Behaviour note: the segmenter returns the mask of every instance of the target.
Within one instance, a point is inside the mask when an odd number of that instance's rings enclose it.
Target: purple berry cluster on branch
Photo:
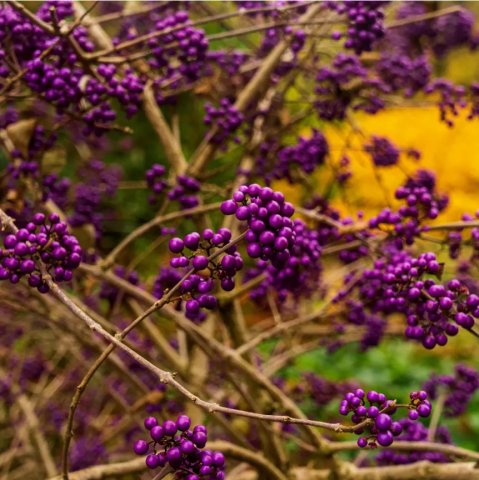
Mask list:
[[[227,98],[222,98],[218,107],[216,107],[210,103],[206,103],[205,106],[206,113],[203,120],[206,126],[215,127],[214,133],[211,138],[211,141],[216,144],[224,144],[240,127],[244,120],[244,115],[236,108],[231,100]],[[236,136],[232,139],[237,143],[239,143],[239,137]]]
[[[376,113],[385,107],[384,94],[389,92],[390,88],[379,79],[370,77],[367,70],[356,56],[340,53],[335,58],[331,66],[320,68],[316,78],[316,88],[317,100],[313,103],[320,118],[324,120],[343,120],[346,116],[348,109],[362,111],[372,114]]]
[[[388,465],[402,465],[415,463],[421,461],[427,461],[437,463],[445,463],[449,461],[448,456],[442,453],[438,452],[417,451],[405,452],[394,451],[393,449],[384,449],[374,459],[377,465],[383,466]],[[424,426],[421,422],[413,421],[408,418],[404,418],[399,420],[402,429],[402,433],[395,438],[402,442],[425,442],[429,440],[429,429]],[[439,426],[436,431],[434,441],[438,443],[451,444],[451,435],[445,426]]]
[[[378,444],[383,447],[387,447],[391,445],[396,437],[402,433],[402,424],[392,418],[400,409],[395,400],[388,400],[385,394],[374,391],[368,391],[367,394],[361,389],[357,389],[353,392],[348,392],[340,404],[339,413],[345,416],[352,412],[351,419],[355,425],[362,424],[354,433],[361,435],[357,442],[359,447],[363,448],[368,446],[372,448],[376,448]],[[405,406],[409,411],[408,416],[410,420],[416,420],[420,417],[428,417],[431,412],[431,406],[427,398],[427,393],[424,391],[415,391],[410,393],[410,402]]]
[[[347,38],[345,44],[345,48],[354,50],[358,56],[363,52],[371,50],[374,42],[383,37],[385,30],[383,24],[384,18],[383,5],[388,2],[376,1],[372,2],[366,1],[362,1],[346,0],[340,4],[337,10],[346,14],[348,21]]]
[[[458,326],[468,329],[472,329],[479,314],[479,296],[469,293],[459,280],[453,279],[445,285],[436,283],[429,275],[438,276],[441,272],[441,266],[433,252],[424,253],[415,259],[403,251],[392,250],[389,255],[376,261],[373,268],[364,270],[361,276],[351,289],[346,289],[339,293],[334,301],[338,302],[343,299],[351,314],[357,315],[402,313],[407,319],[406,337],[421,342],[425,348],[430,349],[447,344],[448,336],[456,336],[459,330]],[[357,290],[358,300],[353,300],[349,294]]]
[[[436,400],[440,396],[445,396],[444,403],[444,414],[448,417],[456,417],[464,413],[475,392],[479,389],[479,373],[473,368],[460,364],[456,365],[454,375],[439,375],[435,374],[422,385],[424,389],[432,400]]]
[[[412,244],[415,238],[419,236],[424,229],[421,224],[424,220],[437,218],[440,212],[444,210],[448,204],[448,196],[436,193],[436,180],[434,175],[430,172],[426,170],[419,170],[414,177],[409,178],[404,185],[398,188],[395,193],[395,197],[399,200],[405,201],[406,205],[400,207],[397,212],[387,208],[383,209],[378,215],[369,221],[369,228],[381,228],[389,225],[394,228],[394,233],[401,242],[403,241],[408,245]]]
[[[149,61],[150,65],[161,72],[158,79],[158,86],[169,83],[170,88],[175,88],[194,81],[200,77],[204,70],[209,46],[204,30],[195,27],[190,24],[189,13],[183,9],[158,20],[154,26],[154,30],[158,32],[164,32],[164,34],[156,38],[152,38],[147,41],[148,47],[151,51],[152,57]]]
[[[173,269],[180,269],[184,272],[191,268],[195,272],[182,282],[179,289],[183,298],[188,298],[185,303],[185,309],[187,317],[198,322],[204,320],[205,314],[200,308],[213,309],[217,306],[216,297],[211,293],[215,285],[215,280],[219,280],[221,288],[226,291],[231,291],[235,286],[234,278],[237,272],[243,268],[243,260],[234,244],[228,247],[232,237],[231,231],[226,228],[220,228],[216,233],[211,229],[204,229],[202,233],[194,232],[188,234],[183,238],[175,237],[169,240],[169,248],[172,253],[180,254],[180,256],[172,258],[170,264]],[[158,280],[159,286],[169,284],[173,274],[169,274]],[[226,248],[220,255],[214,253],[221,249]]]
[[[47,293],[49,289],[41,270],[39,262],[41,261],[55,282],[70,281],[73,277],[73,272],[80,264],[82,257],[82,250],[76,238],[68,233],[67,225],[61,221],[57,214],[51,214],[47,217],[41,213],[37,213],[25,227],[20,229],[15,233],[6,235],[4,239],[4,248],[0,250],[1,265],[0,270],[0,280],[8,280],[14,284],[18,283],[23,276],[27,277],[29,286],[37,288],[40,293]]]
[[[134,445],[134,452],[138,455],[147,455],[145,461],[148,468],[155,469],[168,465],[174,471],[176,480],[224,480],[225,458],[221,452],[204,449],[207,443],[207,428],[202,425],[197,425],[191,430],[191,419],[186,415],[180,415],[176,421],[167,420],[160,424],[155,417],[147,417],[144,423],[145,427],[150,433],[151,441],[137,440]]]
[[[277,268],[267,260],[257,259],[256,266],[246,271],[245,279],[252,279],[262,274],[267,277],[250,291],[250,298],[259,303],[264,303],[268,292],[273,292],[280,303],[292,300],[296,305],[300,298],[309,298],[319,287],[321,268],[320,258],[322,249],[318,232],[308,227],[302,220],[296,219],[291,226],[294,237],[294,243],[290,249],[290,256],[281,267]]]
[[[375,166],[384,167],[393,165],[397,164],[399,160],[400,152],[398,148],[391,142],[387,138],[383,137],[375,136],[371,136],[371,142],[365,145],[365,151],[369,153],[372,159]]]
[[[247,222],[248,230],[245,237],[247,254],[252,258],[259,258],[266,261],[271,261],[272,265],[279,268],[286,264],[291,255],[291,250],[295,241],[295,236],[293,228],[293,222],[290,218],[294,213],[294,206],[286,201],[283,194],[268,187],[262,187],[258,184],[242,185],[233,195],[233,199],[222,202],[221,211],[224,215],[235,215],[238,220]]]
[[[145,175],[147,186],[151,193],[148,200],[152,204],[156,203],[163,193],[167,193],[168,200],[177,201],[182,208],[193,208],[199,204],[198,196],[201,186],[200,182],[195,178],[185,175],[177,175],[176,181],[173,185],[167,181],[165,177],[166,173],[166,169],[163,165],[154,163],[147,171]]]
[[[325,159],[329,152],[329,147],[326,139],[322,133],[313,128],[312,134],[310,138],[299,137],[296,144],[282,148],[277,154],[277,159],[274,166],[273,176],[277,179],[286,178],[293,183],[295,177],[292,171],[295,167],[305,174],[312,174],[316,168],[324,163]]]

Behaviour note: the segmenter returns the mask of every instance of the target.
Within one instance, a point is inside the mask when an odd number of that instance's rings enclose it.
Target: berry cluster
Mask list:
[[[431,462],[440,463],[449,461],[448,457],[444,454],[437,452],[427,452],[421,451],[401,452],[390,449],[383,449],[375,458],[376,463],[381,466],[388,465],[398,465],[409,464],[425,460]],[[412,421],[407,418],[398,420],[403,432],[396,439],[403,442],[408,441],[412,442],[429,441],[429,430],[420,422]],[[440,425],[436,431],[434,441],[437,443],[442,443],[446,444],[451,443],[450,435],[446,427]]]
[[[180,10],[158,20],[152,29],[157,32],[164,32],[163,35],[148,40],[147,45],[152,55],[149,64],[161,73],[158,79],[159,86],[168,82],[170,88],[175,88],[198,79],[204,70],[207,57],[208,43],[204,30],[188,25],[190,21],[188,11]]]
[[[176,177],[176,182],[172,187],[164,177],[166,173],[165,167],[160,164],[153,164],[151,168],[147,170],[145,177],[148,189],[152,192],[148,200],[152,204],[156,202],[163,192],[167,192],[168,199],[172,201],[177,201],[183,209],[196,207],[199,203],[197,195],[200,191],[201,186],[199,181],[195,178],[184,175],[180,175]]]
[[[275,162],[273,176],[278,179],[287,178],[293,183],[294,178],[291,171],[293,166],[298,168],[305,173],[312,174],[315,168],[323,164],[326,156],[329,150],[328,144],[323,134],[313,128],[312,136],[308,138],[299,137],[297,143],[294,145],[282,148],[277,155],[277,161]]]
[[[71,186],[71,182],[68,178],[64,177],[60,177],[56,174],[52,173],[47,175],[43,177],[42,181],[42,185],[43,195],[42,200],[45,201],[51,199],[59,208],[64,209],[68,202],[67,196]]]
[[[438,275],[441,271],[441,266],[432,252],[422,253],[418,258],[413,258],[403,251],[398,251],[388,247],[390,251],[388,256],[376,261],[373,269],[366,269],[351,290],[344,290],[335,298],[338,301],[357,289],[359,298],[355,302],[350,299],[345,303],[358,317],[364,309],[367,316],[368,312],[387,315],[396,312],[404,314],[407,319],[406,337],[420,341],[426,349],[432,349],[437,345],[442,346],[446,344],[449,336],[455,336],[458,332],[458,325],[469,330],[474,326],[474,317],[479,316],[479,296],[469,293],[459,280],[451,279],[446,286],[437,283],[425,275]]]
[[[116,98],[129,116],[136,112],[140,103],[140,97],[144,87],[143,82],[130,70],[126,70],[119,79],[115,75],[116,71],[113,65],[100,65],[96,71],[96,77],[92,77],[92,72],[82,58],[82,52],[93,52],[94,44],[89,40],[87,29],[81,25],[77,26],[72,33],[72,38],[79,48],[75,49],[65,36],[56,39],[25,16],[7,6],[0,11],[0,38],[15,36],[14,48],[17,61],[21,70],[25,69],[24,82],[30,89],[47,102],[55,106],[59,113],[66,113],[82,119],[85,124],[84,133],[102,134],[116,117],[111,101]],[[57,20],[62,21],[73,15],[73,5],[71,1],[62,2],[44,2],[36,12],[36,16],[52,27]],[[10,74],[10,64],[0,59],[0,76],[7,78]],[[48,48],[50,55],[42,55]]]
[[[244,120],[244,115],[236,108],[231,100],[227,98],[223,98],[220,102],[220,106],[216,107],[209,103],[205,104],[206,115],[204,117],[204,122],[206,125],[215,127],[214,134],[211,138],[211,141],[216,144],[224,144],[229,139],[232,134],[238,130]],[[240,138],[235,136],[234,141],[238,143]]]
[[[429,82],[431,74],[431,66],[426,56],[421,56],[414,58],[401,54],[389,54],[382,56],[380,60],[376,63],[375,68],[382,81],[390,87],[393,92],[404,92],[405,97],[410,97],[424,88]]]
[[[183,270],[175,268],[167,267],[161,267],[158,274],[155,279],[152,290],[152,294],[158,299],[162,297],[165,293],[168,290],[175,286],[181,279],[183,275]]]
[[[445,15],[441,15],[437,18],[428,20],[421,20],[404,24],[388,33],[388,43],[394,48],[410,54],[421,54],[428,50],[432,50],[437,57],[442,57],[452,49],[462,46],[474,47],[476,42],[473,29],[475,21],[473,13],[463,9]],[[428,13],[428,5],[423,2],[406,2],[397,9],[397,19],[407,19],[411,17],[417,17]]]
[[[161,194],[168,187],[167,181],[163,178],[166,172],[166,170],[164,166],[160,164],[153,164],[151,168],[147,170],[145,177],[148,188],[152,191],[152,195],[149,198],[150,203],[154,203],[156,201],[156,197]]]
[[[380,95],[389,92],[390,88],[379,79],[369,77],[367,69],[363,66],[358,58],[354,56],[341,53],[336,56],[331,67],[322,67],[317,74],[315,92],[318,97],[314,104],[320,118],[326,120],[340,120],[344,119],[348,108],[364,111],[373,114],[384,108],[385,104]]]
[[[36,261],[40,259],[55,282],[70,281],[73,276],[73,270],[79,266],[82,256],[82,250],[76,238],[68,233],[67,225],[60,221],[58,214],[51,214],[47,217],[41,213],[37,213],[29,223],[14,234],[7,235],[4,239],[4,249],[0,250],[1,265],[0,270],[0,280],[8,280],[13,284],[18,283],[23,276],[27,276],[29,285],[36,288],[39,292],[44,293],[48,292],[49,288],[41,273]]]
[[[396,190],[395,195],[397,199],[405,201],[406,205],[400,207],[398,211],[393,211],[389,208],[383,209],[377,216],[372,218],[369,222],[369,228],[377,228],[383,225],[389,225],[393,226],[395,235],[407,244],[413,244],[415,237],[419,236],[423,228],[420,223],[425,219],[435,219],[441,211],[445,209],[448,203],[448,197],[445,195],[441,195],[436,192],[436,181],[434,176],[431,172],[424,170],[419,170],[414,177],[408,179],[405,184]]]
[[[180,415],[176,421],[166,420],[160,425],[155,417],[147,417],[144,423],[145,427],[150,433],[151,441],[139,440],[134,443],[134,452],[138,455],[148,454],[145,461],[148,468],[153,469],[169,465],[175,473],[175,478],[179,480],[224,480],[225,458],[221,452],[206,450],[202,450],[207,444],[207,430],[205,426],[199,424],[190,431],[191,421],[187,415]]]
[[[358,1],[348,0],[341,3],[348,18],[348,22],[347,39],[345,43],[345,48],[352,49],[358,55],[365,51],[370,51],[375,41],[376,41],[384,36],[384,14],[382,7],[385,2],[379,1],[370,2],[368,1]]]
[[[170,265],[175,269],[182,269],[192,268],[197,272],[208,270],[208,276],[202,276],[195,273],[182,282],[180,289],[181,295],[190,297],[185,304],[185,308],[188,318],[197,321],[203,320],[205,315],[200,308],[213,309],[217,304],[216,298],[210,294],[214,286],[214,279],[220,280],[220,285],[223,290],[228,291],[232,290],[235,285],[234,278],[237,272],[243,268],[243,261],[235,245],[230,246],[218,257],[213,260],[209,258],[215,250],[227,246],[231,239],[231,231],[226,228],[220,228],[216,233],[210,229],[203,230],[202,234],[195,232],[189,233],[182,239],[178,237],[172,238],[169,243],[169,248],[172,253],[181,254],[181,256],[171,258]],[[172,276],[168,274],[168,278],[163,279],[164,284]],[[185,249],[191,250],[186,254]]]
[[[361,428],[357,429],[355,433],[362,436],[358,439],[358,446],[362,448],[368,446],[373,448],[379,445],[385,447],[389,446],[394,442],[394,437],[400,435],[402,431],[402,425],[397,421],[393,421],[392,416],[397,412],[398,408],[395,401],[388,400],[385,394],[374,391],[368,391],[366,395],[363,389],[357,389],[353,392],[348,392],[340,404],[339,413],[345,416],[352,412],[351,419],[355,425],[363,424]],[[431,412],[431,406],[427,399],[427,394],[424,390],[410,393],[411,400],[407,407],[410,410],[408,415],[411,420],[416,420],[419,416],[424,417],[428,417]]]
[[[439,78],[429,83],[424,89],[427,94],[434,94],[439,97],[439,101],[438,105],[440,114],[440,119],[446,123],[450,127],[454,125],[452,118],[458,116],[460,109],[466,107],[467,103],[466,96],[466,91],[464,87],[456,85],[450,81],[446,79]]]
[[[253,278],[261,274],[265,274],[266,278],[250,291],[250,297],[258,303],[264,302],[268,291],[275,292],[279,302],[284,303],[288,298],[293,300],[296,306],[299,298],[307,298],[318,289],[321,270],[320,258],[321,248],[318,232],[307,227],[302,220],[296,219],[291,227],[295,238],[294,243],[290,249],[290,256],[284,263],[281,268],[276,268],[266,260],[258,260],[256,266],[248,270],[245,276],[246,280]]]
[[[268,187],[262,187],[256,184],[242,186],[233,194],[233,198],[222,203],[221,212],[226,215],[235,215],[238,220],[247,222],[248,228],[245,238],[247,245],[247,253],[252,258],[259,258],[266,261],[271,261],[272,265],[279,268],[286,264],[291,255],[291,250],[295,241],[295,235],[293,229],[293,223],[290,218],[294,212],[294,207],[290,203],[286,202],[283,194]]]
[[[231,81],[231,77],[238,74],[241,68],[245,63],[249,57],[247,53],[241,50],[236,50],[232,51],[226,50],[219,50],[215,51],[208,52],[208,59],[219,67],[218,70],[222,73],[226,73]]]
[[[168,198],[173,201],[177,201],[183,209],[196,207],[199,203],[197,195],[200,191],[200,182],[195,178],[184,175],[179,175],[176,180],[177,184],[168,192]]]
[[[455,417],[461,415],[466,409],[473,395],[479,388],[479,373],[475,370],[464,365],[456,365],[454,375],[434,375],[422,386],[428,393],[431,399],[436,399],[440,395],[446,395],[444,406],[445,415],[449,417]]]
[[[365,151],[369,153],[373,161],[374,165],[379,166],[389,166],[394,165],[398,162],[400,153],[399,149],[385,137],[373,136],[371,138],[371,142],[365,145]]]
[[[373,5],[369,5],[367,1],[346,0],[341,2],[333,1],[329,1],[325,2],[328,7],[340,14],[345,14],[347,18],[347,29],[344,33],[339,30],[335,30],[330,34],[330,38],[336,42],[345,37],[346,41],[343,46],[347,49],[354,50],[356,55],[360,56],[363,51],[371,51],[375,42],[383,37],[386,33],[383,25],[384,13],[380,7],[387,2],[379,1]]]

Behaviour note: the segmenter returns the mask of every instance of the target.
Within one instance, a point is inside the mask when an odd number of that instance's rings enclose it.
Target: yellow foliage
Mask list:
[[[437,107],[395,108],[375,115],[356,115],[354,119],[361,132],[355,131],[347,123],[340,127],[328,126],[322,131],[328,139],[331,150],[330,160],[332,167],[337,166],[342,155],[346,152],[351,161],[350,169],[352,175],[346,187],[333,196],[332,205],[344,214],[354,216],[358,209],[363,210],[368,217],[386,206],[395,204],[394,190],[403,183],[407,175],[411,175],[419,168],[430,169],[436,173],[438,182],[438,190],[450,195],[450,205],[440,219],[458,220],[464,212],[473,213],[479,209],[479,122],[475,120],[468,120],[466,111],[454,120],[455,126],[450,128],[440,121]],[[409,158],[403,153],[398,165],[387,167],[373,167],[371,157],[362,150],[371,135],[385,136],[401,149],[417,148],[421,153],[421,159],[417,161]],[[325,169],[320,169],[310,180],[319,193],[323,194],[332,174]],[[276,186],[284,191],[292,201],[299,201],[301,192],[283,182],[279,182]],[[350,138],[348,151],[344,152],[345,139]]]

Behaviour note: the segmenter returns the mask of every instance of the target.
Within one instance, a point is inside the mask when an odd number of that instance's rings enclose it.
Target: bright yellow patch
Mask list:
[[[439,113],[437,107],[418,107],[393,109],[374,115],[356,115],[355,120],[366,137],[357,132],[352,133],[352,128],[346,124],[340,128],[329,126],[323,131],[329,140],[331,151],[331,164],[337,166],[342,155],[346,137],[350,136],[350,144],[347,154],[351,161],[350,168],[352,175],[346,188],[335,193],[331,204],[345,214],[354,216],[358,209],[363,210],[368,218],[389,204],[395,205],[394,190],[403,183],[405,178],[419,168],[431,169],[437,174],[438,190],[449,194],[450,204],[446,212],[439,219],[459,220],[461,215],[466,212],[473,214],[479,207],[479,123],[478,119],[471,121],[467,120],[467,112],[456,118],[454,127],[449,128],[439,120]],[[422,154],[420,161],[411,160],[403,153],[397,166],[373,168],[371,157],[363,151],[363,147],[371,135],[385,136],[401,149],[417,148]],[[324,192],[332,174],[324,169],[320,169],[311,179],[320,194]],[[292,201],[299,201],[301,193],[294,187],[288,186],[287,182],[277,182],[276,187],[284,191]]]

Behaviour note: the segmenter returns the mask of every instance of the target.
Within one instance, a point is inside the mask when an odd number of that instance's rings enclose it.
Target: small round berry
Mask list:
[[[42,213],[37,213],[33,216],[32,221],[32,222],[39,226],[39,225],[43,225],[45,221],[46,216]]]
[[[387,432],[382,432],[377,435],[377,440],[378,444],[384,447],[390,446],[393,443],[393,439],[394,441],[393,434],[389,431],[385,431]]]
[[[369,418],[375,418],[377,417],[379,413],[379,409],[375,406],[372,406],[368,408],[368,412],[367,413]]]
[[[194,269],[197,270],[201,270],[205,269],[208,265],[208,261],[209,262],[207,257],[202,255],[198,255],[193,258],[192,263]]]
[[[424,418],[429,416],[431,412],[431,408],[429,405],[425,404],[422,404],[417,407],[417,411],[419,415],[419,416],[424,417]]]
[[[224,202],[223,202],[220,207],[221,212],[225,215],[231,215],[236,213],[237,209],[237,204],[232,200],[228,200]],[[242,192],[237,192],[240,193]]]
[[[162,425],[164,433],[169,436],[174,436],[177,432],[177,427],[175,422],[171,420],[166,420]]]
[[[250,212],[247,206],[242,206],[238,208],[236,212],[236,218],[239,220],[247,220],[250,216]]]
[[[187,431],[190,427],[191,423],[191,419],[186,415],[180,415],[177,420],[176,423],[178,430],[183,431]]]
[[[176,253],[181,253],[184,247],[184,243],[183,240],[177,237],[175,237],[169,240],[169,248],[171,252]]]
[[[190,299],[186,302],[185,307],[186,311],[189,313],[193,314],[197,313],[200,309],[200,305],[198,301],[195,299]]]
[[[180,443],[180,447],[179,447],[182,452],[188,455],[190,455],[194,452],[196,447],[195,446],[190,440],[184,440]]]
[[[147,430],[151,430],[153,427],[157,426],[158,423],[156,418],[152,416],[148,417],[144,420],[144,425]]]
[[[144,440],[139,440],[135,442],[134,447],[134,451],[137,455],[141,455],[145,454],[148,450],[149,447],[147,442]]]
[[[158,467],[159,465],[159,460],[158,456],[154,454],[151,454],[147,456],[145,462],[147,467],[151,469],[154,469]]]
[[[357,445],[361,448],[365,448],[366,447],[368,443],[366,438],[364,437],[359,437],[357,441]]]
[[[390,430],[393,434],[394,435],[396,436],[402,433],[403,428],[400,422],[393,422],[391,425]]]
[[[193,433],[192,438],[193,443],[199,448],[203,448],[206,444],[207,440],[207,434],[201,431],[197,431]]]
[[[184,238],[184,243],[186,247],[193,251],[197,250],[201,238],[198,232],[193,232],[189,234],[187,234]]]
[[[166,457],[168,461],[173,467],[178,466],[181,462],[181,450],[177,447],[172,447],[167,451],[166,456]]]
[[[408,416],[410,420],[417,420],[419,417],[419,415],[417,411],[415,410],[411,410],[408,412]]]
[[[392,421],[390,416],[386,414],[382,413],[376,417],[375,422],[376,427],[381,431],[387,431],[391,425]]]
[[[157,442],[161,441],[163,439],[164,435],[164,430],[162,426],[157,425],[157,426],[152,427],[152,428],[150,431],[150,435],[153,440]]]

